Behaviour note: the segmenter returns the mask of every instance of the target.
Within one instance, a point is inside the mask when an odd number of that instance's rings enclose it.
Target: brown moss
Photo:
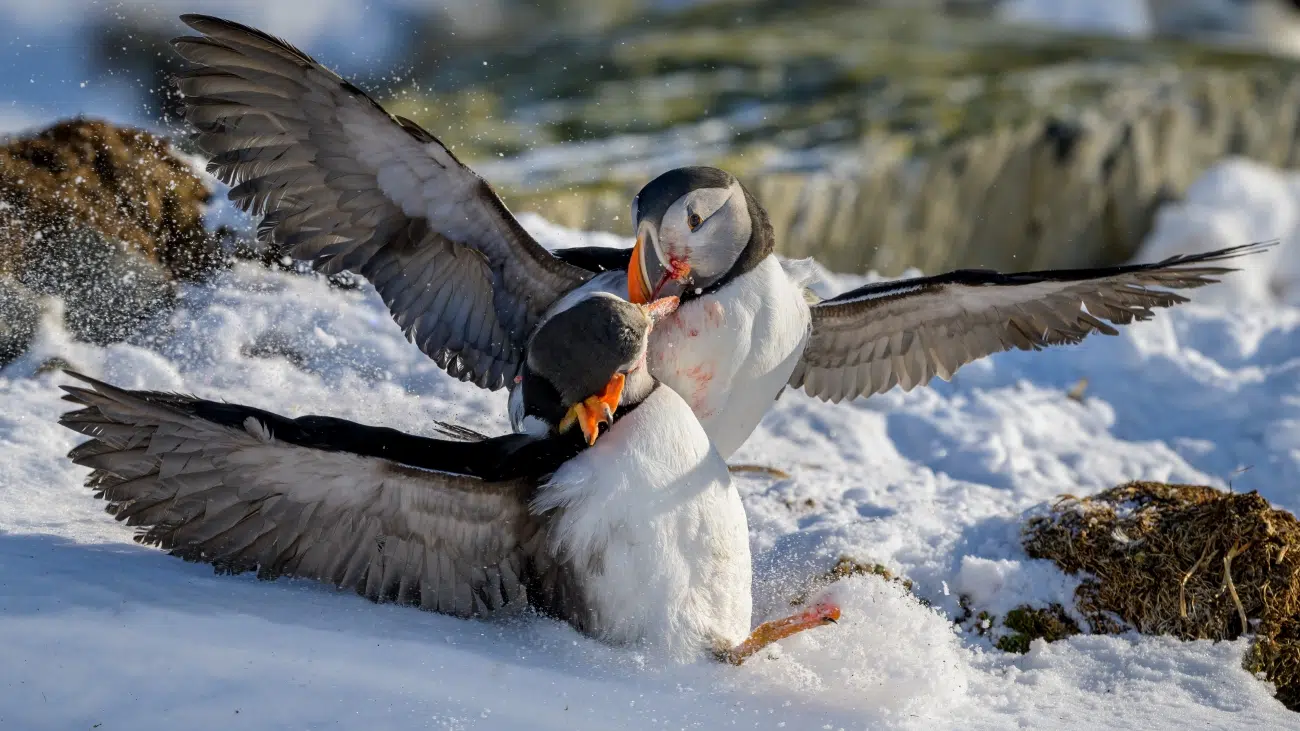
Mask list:
[[[1048,642],[1052,642],[1081,633],[1078,625],[1059,604],[1052,604],[1045,608],[1033,607],[1026,605],[1010,610],[1003,620],[1003,625],[1012,632],[997,639],[996,646],[1002,650],[1021,654],[1028,652],[1031,642],[1036,639],[1043,639]]]
[[[78,119],[61,122],[35,135],[14,140],[0,148],[0,270],[21,278],[24,263],[40,257],[41,243],[53,233],[86,227],[164,267],[173,278],[190,279],[204,276],[221,262],[220,247],[202,223],[203,205],[212,195],[200,177],[168,151],[166,140],[144,131],[118,127],[99,121]]]
[[[1076,595],[1078,608],[1098,630],[1115,625],[1114,617],[1143,634],[1170,634],[1183,639],[1233,639],[1248,631],[1257,635],[1246,665],[1276,683],[1279,698],[1294,710],[1300,710],[1300,556],[1300,522],[1288,512],[1274,509],[1258,493],[1231,493],[1203,486],[1134,482],[1085,498],[1063,497],[1044,515],[1029,519],[1024,530],[1024,546],[1032,557],[1050,559],[1068,573],[1086,572],[1094,576],[1084,581]]]
[[[814,576],[805,587],[791,601],[791,605],[800,605],[804,603],[818,591],[840,580],[854,576],[875,576],[898,583],[910,592],[914,585],[910,579],[895,576],[888,568],[881,564],[863,562],[848,556],[841,556],[833,567],[822,573]]]

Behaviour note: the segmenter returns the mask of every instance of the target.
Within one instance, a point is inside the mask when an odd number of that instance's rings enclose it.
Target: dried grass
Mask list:
[[[1165,634],[1185,639],[1234,639],[1247,632],[1257,636],[1246,661],[1247,668],[1275,682],[1278,698],[1294,711],[1300,709],[1300,523],[1291,513],[1274,509],[1256,493],[1231,493],[1203,486],[1132,482],[1086,498],[1063,497],[1044,515],[1032,517],[1025,525],[1023,543],[1030,556],[1052,560],[1067,573],[1091,573],[1076,593],[1077,608],[1089,621],[1094,632],[1116,631],[1125,625],[1145,634]]]

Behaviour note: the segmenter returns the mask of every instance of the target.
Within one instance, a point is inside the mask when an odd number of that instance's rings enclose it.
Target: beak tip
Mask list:
[[[659,298],[647,304],[643,305],[653,323],[657,323],[670,315],[676,311],[680,303],[679,297],[671,295],[665,297]]]

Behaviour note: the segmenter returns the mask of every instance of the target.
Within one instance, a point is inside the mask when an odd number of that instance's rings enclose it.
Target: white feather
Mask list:
[[[651,334],[650,369],[655,377],[678,392],[690,405],[719,453],[728,459],[752,432],[793,373],[809,333],[810,313],[800,287],[792,281],[775,257],[770,256],[756,267],[710,294],[685,301],[674,314],[655,327]]]
[[[828,280],[828,271],[812,257],[797,259],[780,259],[780,264],[796,287],[806,288],[814,284],[825,284]]]
[[[636,645],[679,659],[689,659],[707,647],[731,647],[748,637],[751,611],[751,565],[746,517],[738,494],[731,484],[727,466],[680,395],[662,386],[620,420],[592,447],[564,465],[533,501],[533,511],[561,510],[551,533],[556,553],[594,571],[583,579],[583,593],[597,620],[591,634],[609,643]]]

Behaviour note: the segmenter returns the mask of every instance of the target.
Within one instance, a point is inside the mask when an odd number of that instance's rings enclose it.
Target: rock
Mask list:
[[[535,48],[468,50],[430,65],[438,75],[392,99],[395,110],[426,124],[497,186],[513,209],[534,211],[560,224],[630,234],[628,203],[638,187],[660,171],[681,164],[714,164],[737,173],[770,210],[781,254],[814,257],[836,271],[898,274],[912,266],[930,272],[959,267],[1031,268],[1109,265],[1131,258],[1152,225],[1153,212],[1217,160],[1235,154],[1284,168],[1296,164],[1300,70],[1293,62],[1247,51],[1163,40],[1152,42],[1034,32],[969,17],[943,17],[903,3],[815,2],[758,4],[740,20],[728,4],[693,4],[674,13],[629,19],[598,38],[555,37]]]
[[[769,211],[781,255],[813,258],[834,271],[896,275],[912,266],[931,273],[965,266],[1014,270],[1111,265],[1129,260],[1148,236],[1158,206],[1181,195],[1199,175],[1223,157],[1242,156],[1284,169],[1300,162],[1300,73],[1274,68],[1172,70],[1164,66],[1138,66],[1116,72],[1119,79],[1072,111],[1043,114],[1037,119],[970,134],[947,144],[870,165],[864,162],[859,172],[756,170],[738,173]],[[535,211],[563,225],[628,232],[627,203],[641,181],[513,195],[515,207]]]
[[[65,300],[67,327],[76,337],[103,345],[131,337],[145,322],[170,308],[178,281],[203,279],[225,262],[220,240],[204,228],[203,210],[212,193],[202,178],[169,150],[166,140],[146,132],[81,119],[61,122],[35,135],[12,140],[0,150],[0,274],[7,305],[20,318],[7,325],[0,356],[16,357],[34,330],[33,296],[50,294]]]
[[[167,269],[169,279],[198,279],[220,266],[224,256],[215,237],[203,227],[203,209],[212,194],[203,179],[170,151],[166,140],[144,131],[116,127],[104,122],[79,119],[61,122],[33,136],[14,139],[0,150],[0,271],[19,272],[38,253],[40,239],[68,226],[90,228]]]

